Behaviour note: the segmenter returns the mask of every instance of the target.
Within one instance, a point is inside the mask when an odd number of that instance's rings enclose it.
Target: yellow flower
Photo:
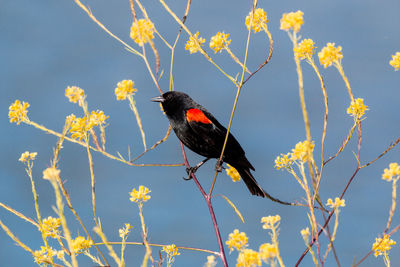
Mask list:
[[[79,118],[74,117],[74,119],[71,124],[71,126],[69,130],[70,133],[72,138],[81,140],[85,137],[87,132],[93,127],[93,123],[89,120],[88,122],[87,117]]]
[[[262,217],[261,219],[261,223],[264,223],[263,228],[264,229],[272,229],[277,227],[281,219],[280,215],[276,215],[274,216],[270,216]]]
[[[328,199],[326,205],[330,207],[331,208],[345,207],[345,200],[343,199],[339,199],[341,198],[336,197],[334,203],[333,200],[330,198]]]
[[[334,63],[339,64],[343,56],[342,51],[341,53],[342,48],[341,46],[335,47],[335,43],[327,43],[327,45],[318,53],[319,61],[320,59],[320,64],[324,66],[324,68],[326,68],[330,66]]]
[[[250,12],[246,18],[245,23],[246,26],[248,30],[249,30],[251,26],[253,30],[256,33],[260,31],[261,31],[262,28],[266,27],[266,23],[268,23],[267,15],[265,11],[261,8],[256,8],[258,9],[254,10],[254,16],[253,18],[253,13],[251,10]]]
[[[215,260],[215,256],[213,255],[209,255],[211,256],[207,256],[207,261],[204,265],[204,267],[215,267],[217,263]]]
[[[24,163],[30,160],[35,160],[36,156],[37,156],[37,152],[33,152],[31,153],[27,151],[23,152],[25,153],[22,153],[19,159],[19,161],[23,162]]]
[[[151,192],[148,188],[142,185],[140,187],[139,185],[139,190],[133,189],[131,193],[130,191],[130,197],[131,195],[130,201],[138,203],[139,202],[144,202],[148,201],[151,197],[152,196],[146,194],[149,194]]]
[[[76,86],[68,86],[65,91],[65,95],[69,100],[70,102],[75,103],[84,97],[84,90]]]
[[[199,32],[197,32],[197,33],[190,37],[185,46],[185,50],[189,50],[190,52],[190,54],[195,53],[196,53],[201,50],[201,46],[205,43],[205,39],[201,37],[199,39]]]
[[[390,61],[390,65],[394,67],[395,71],[399,70],[400,68],[400,52],[396,52],[396,54],[394,55],[392,55],[392,60]]]
[[[72,249],[73,249],[75,253],[82,253],[83,251],[88,249],[93,245],[93,241],[91,240],[85,239],[84,237],[80,236],[79,236],[73,240],[72,241]]]
[[[226,171],[227,175],[231,177],[233,182],[241,181],[240,180],[241,178],[239,173],[238,172],[235,168],[228,164],[227,164],[229,168],[226,169]]]
[[[105,124],[107,118],[108,120],[109,116],[106,116],[103,111],[99,110],[95,111],[97,112],[93,111],[92,110],[90,117],[90,122],[94,125],[92,126],[97,126]]]
[[[169,255],[172,256],[176,256],[181,254],[178,252],[178,248],[173,244],[169,245],[163,246],[162,252],[163,251]]]
[[[388,182],[392,181],[394,177],[397,177],[397,179],[400,175],[400,165],[399,167],[398,163],[390,163],[389,165],[389,169],[385,168],[384,171],[383,176],[382,174],[382,179],[388,181]]]
[[[44,246],[41,246],[41,250],[37,250],[33,252],[33,255],[35,263],[39,264],[39,265],[48,263],[52,262],[52,259],[57,252],[51,248],[49,248],[49,249]]]
[[[10,123],[16,122],[18,126],[21,122],[28,120],[28,115],[27,117],[28,110],[26,109],[30,106],[29,103],[25,102],[22,102],[21,104],[20,100],[16,100],[14,103],[9,106],[9,111],[8,116],[10,120]]]
[[[372,249],[375,253],[374,252],[375,257],[376,257],[383,254],[381,253],[387,254],[387,252],[391,250],[391,246],[396,245],[396,242],[391,239],[390,240],[390,235],[384,234],[383,239],[381,238],[376,238],[376,242],[372,245]]]
[[[226,48],[230,45],[231,41],[232,40],[228,40],[229,34],[225,34],[224,32],[218,32],[215,36],[211,37],[210,43],[209,44],[210,48],[214,50],[215,53],[220,52],[221,52],[221,50]]]
[[[311,39],[305,39],[299,43],[294,49],[294,53],[296,57],[297,57],[301,60],[305,58],[310,59],[314,54],[316,49],[314,41]]]
[[[154,25],[150,20],[146,19],[141,19],[136,22],[133,22],[131,29],[130,36],[138,45],[142,46],[146,43],[153,39],[154,39],[154,34],[155,30]]]
[[[126,223],[123,228],[119,229],[119,236],[122,238],[124,238],[129,234],[130,230],[134,227],[132,226],[128,223]]]
[[[292,155],[291,153],[292,160],[299,160],[303,162],[307,161],[307,159],[309,159],[312,154],[315,144],[306,140],[303,142],[301,142],[297,143],[294,149],[292,149]]]
[[[308,227],[306,228],[301,230],[300,232],[302,236],[304,241],[307,242],[309,241],[310,232]]]
[[[51,216],[48,217],[42,221],[42,223],[40,226],[40,230],[44,235],[45,236],[49,236],[53,238],[58,238],[60,234],[59,230],[58,229],[61,225],[61,219],[59,218],[54,218]]]
[[[226,240],[226,243],[230,249],[231,253],[235,247],[238,251],[248,246],[248,238],[244,232],[239,232],[238,228],[233,231],[234,232],[229,234],[229,238],[227,242]]]
[[[43,179],[50,180],[55,180],[59,177],[60,173],[60,170],[53,167],[50,167],[46,169],[43,172]]]
[[[131,80],[123,80],[117,84],[117,88],[115,90],[115,94],[117,98],[117,100],[125,100],[129,95],[133,95],[137,90],[136,88],[133,88],[134,84],[135,83]]]
[[[292,165],[293,161],[291,157],[291,153],[284,154],[282,154],[275,159],[275,167],[278,171],[279,170],[283,168],[288,168]]]
[[[301,11],[299,10],[296,12],[284,13],[280,21],[281,24],[280,29],[283,30],[287,31],[292,30],[296,33],[299,31],[302,25],[303,23],[304,25],[303,14],[305,14]]]
[[[251,249],[243,249],[238,256],[237,261],[236,267],[250,267],[261,266],[262,262],[261,263],[261,258],[258,252],[255,251]]]
[[[262,260],[266,263],[273,259],[277,256],[278,250],[276,246],[272,244],[268,243],[265,243],[261,245],[259,249],[259,254]]]
[[[351,114],[355,119],[359,119],[364,115],[366,110],[370,110],[368,108],[368,106],[364,105],[363,101],[365,101],[361,98],[357,98],[357,99],[351,101],[351,103],[347,110],[347,114]]]

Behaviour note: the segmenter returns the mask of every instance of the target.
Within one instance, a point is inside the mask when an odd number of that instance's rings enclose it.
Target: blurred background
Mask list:
[[[17,99],[30,103],[28,118],[60,133],[66,116],[72,113],[82,117],[82,110],[64,96],[66,86],[75,85],[85,89],[90,110],[102,109],[109,117],[106,133],[108,153],[127,155],[129,146],[135,156],[143,151],[139,129],[127,101],[117,101],[114,92],[117,82],[126,79],[133,80],[138,91],[135,98],[149,147],[164,136],[169,123],[160,110],[159,105],[148,100],[159,94],[141,59],[125,50],[123,46],[105,33],[72,1],[22,1],[1,1],[0,16],[0,70],[1,106],[0,201],[35,219],[31,187],[23,165],[18,159],[23,151],[38,152],[33,172],[37,187],[42,216],[56,216],[52,208],[55,198],[51,185],[41,178],[43,170],[48,167],[57,138],[26,125],[10,124],[7,115],[9,105]],[[260,1],[258,6],[267,11],[270,30],[274,39],[274,53],[270,63],[246,84],[240,98],[232,129],[256,169],[255,177],[270,194],[286,201],[302,201],[305,193],[288,173],[274,169],[274,160],[277,155],[289,152],[298,142],[306,139],[298,92],[297,79],[290,41],[286,32],[279,29],[282,13],[303,10],[305,23],[299,33],[305,38],[313,38],[319,51],[328,41],[343,46],[343,65],[356,98],[361,97],[369,107],[363,125],[361,162],[366,163],[384,151],[400,134],[398,105],[400,76],[389,64],[392,54],[400,50],[400,2],[395,0],[381,2],[369,0],[343,1]],[[129,201],[129,191],[143,184],[151,189],[151,200],[144,204],[144,214],[148,229],[150,242],[213,249],[218,249],[207,206],[193,181],[184,181],[185,167],[131,167],[109,159],[98,153],[93,153],[96,182],[97,214],[110,241],[120,241],[117,230],[128,222],[135,226],[127,241],[141,241],[138,207]],[[335,243],[338,256],[343,266],[350,266],[354,259],[359,260],[370,250],[372,245],[385,228],[391,203],[391,184],[382,180],[381,175],[391,162],[400,162],[400,149],[396,147],[376,163],[360,171],[344,197],[346,204],[340,214],[340,224]],[[258,250],[259,245],[271,241],[268,232],[262,229],[260,220],[263,216],[279,214],[282,218],[279,236],[281,254],[287,266],[293,266],[306,248],[299,231],[309,225],[306,208],[281,206],[269,200],[251,196],[243,182],[235,183],[223,173],[218,176],[214,193],[228,196],[243,214],[246,223],[242,224],[230,206],[219,196],[213,201],[223,240],[236,228],[248,235],[251,248]],[[236,91],[232,84],[200,54],[191,54],[183,48],[188,37],[184,32],[175,52],[174,71],[175,89],[188,93],[217,117],[222,124],[227,125]],[[243,60],[247,31],[244,20],[251,8],[251,1],[218,1],[193,1],[186,25],[206,39],[206,48],[211,37],[219,30],[230,34],[232,51]],[[73,204],[89,229],[93,226],[89,167],[85,147],[66,142],[60,156],[59,167]],[[326,159],[337,151],[353,123],[353,119],[345,112],[350,103],[345,84],[334,67],[324,69],[318,64],[325,80],[330,103],[325,155]],[[320,192],[323,202],[340,194],[356,167],[356,138],[353,138],[343,153],[325,167]],[[84,2],[111,31],[133,46],[138,47],[128,36],[132,20],[128,1],[111,1],[98,0]],[[324,107],[320,85],[310,66],[303,61],[304,86],[318,166]],[[33,249],[40,249],[42,242],[40,234],[33,226],[1,208],[0,218],[19,238]],[[32,256],[16,245],[4,232],[0,231],[0,257],[2,266],[34,266]],[[142,1],[160,34],[172,43],[179,27],[158,1]],[[177,137],[173,133],[167,141],[140,159],[137,163],[179,163],[183,162]],[[266,58],[269,45],[263,33],[252,35],[248,62],[252,71]],[[170,50],[156,37],[163,75],[160,80],[161,89],[168,90]],[[182,251],[173,266],[202,266],[206,261],[207,253]],[[216,54],[209,50],[215,60],[233,77],[241,71],[226,53]],[[128,266],[139,266],[144,254],[144,247],[128,246],[126,253]],[[198,179],[207,190],[211,183],[215,161],[211,161],[198,171]],[[184,13],[187,1],[167,1],[180,18]],[[73,236],[85,234],[66,208]],[[392,265],[400,265],[400,250],[396,245],[390,253]],[[361,266],[383,266],[383,259],[371,256]],[[193,165],[203,159],[187,150],[189,159]],[[82,266],[94,266],[85,256],[78,256]],[[230,265],[235,266],[237,253],[233,252],[228,258]],[[308,254],[301,266],[314,266]],[[400,224],[399,211],[394,215],[393,226]],[[330,254],[326,266],[337,266]],[[399,243],[399,232],[392,237]]]

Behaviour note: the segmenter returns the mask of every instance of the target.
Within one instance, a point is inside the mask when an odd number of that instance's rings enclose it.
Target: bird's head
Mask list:
[[[181,110],[184,111],[188,109],[193,108],[194,102],[188,95],[182,92],[174,91],[170,91],[165,93],[160,96],[152,98],[151,101],[161,103],[163,109],[167,115],[173,114],[176,112]]]

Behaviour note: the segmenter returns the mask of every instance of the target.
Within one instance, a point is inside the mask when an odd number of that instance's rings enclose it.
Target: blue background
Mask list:
[[[135,97],[149,146],[163,137],[169,124],[157,105],[148,101],[158,93],[141,59],[129,53],[117,42],[104,33],[73,1],[1,1],[0,16],[0,70],[1,106],[0,201],[35,219],[30,183],[18,158],[26,150],[39,152],[33,172],[37,187],[42,216],[53,216],[54,193],[49,183],[41,179],[43,170],[48,167],[57,138],[26,125],[10,124],[7,117],[8,106],[17,99],[30,102],[29,119],[61,132],[65,116],[71,114],[82,115],[80,108],[67,100],[64,95],[66,86],[75,85],[85,89],[90,110],[100,109],[110,116],[107,130],[107,151],[127,155],[128,145],[136,156],[143,148],[137,124],[126,102],[117,102],[113,91],[118,81],[125,79],[134,79],[138,92]],[[399,90],[400,74],[389,65],[391,55],[400,50],[399,17],[400,2],[395,0],[382,1],[260,1],[259,6],[267,10],[270,30],[274,39],[274,54],[269,64],[245,85],[231,129],[246,151],[249,159],[256,168],[255,177],[268,192],[282,200],[301,201],[305,194],[287,172],[274,170],[273,161],[278,154],[288,152],[296,143],[306,139],[298,94],[297,79],[290,40],[285,32],[279,29],[282,13],[300,10],[304,12],[305,24],[299,34],[315,41],[319,51],[328,41],[343,46],[343,66],[352,86],[355,97],[362,97],[370,108],[363,123],[361,163],[371,161],[399,136]],[[131,167],[109,159],[93,152],[96,181],[97,212],[109,241],[119,241],[118,231],[127,221],[135,226],[128,241],[141,241],[138,207],[129,201],[128,191],[143,184],[152,190],[150,201],[145,204],[144,211],[151,242],[196,247],[217,250],[217,244],[206,204],[192,181],[184,182],[185,171],[183,167]],[[381,180],[382,171],[392,162],[399,162],[400,151],[397,147],[375,164],[360,171],[345,196],[346,206],[340,214],[340,224],[335,244],[342,266],[350,266],[354,258],[358,260],[370,250],[375,239],[385,228],[391,201],[391,185]],[[299,231],[308,226],[307,209],[300,207],[287,207],[250,195],[243,183],[232,183],[225,174],[220,174],[216,183],[215,194],[225,194],[236,204],[247,222],[243,225],[228,204],[218,196],[213,201],[223,240],[236,228],[248,234],[250,247],[257,250],[259,245],[270,240],[268,232],[261,228],[260,220],[263,216],[279,214],[282,218],[279,237],[281,254],[287,266],[293,266],[305,248]],[[184,32],[176,50],[174,73],[176,89],[189,93],[195,100],[208,108],[223,124],[227,125],[236,90],[227,79],[199,54],[190,55],[183,47],[188,37]],[[205,1],[193,1],[187,23],[188,28],[209,40],[218,30],[231,33],[231,49],[239,58],[243,58],[247,32],[243,22],[251,7],[250,1]],[[60,156],[59,168],[75,207],[90,230],[93,225],[91,205],[89,168],[85,148],[66,142]],[[342,79],[333,67],[326,69],[320,68],[326,83],[330,103],[325,158],[335,153],[352,125],[353,119],[345,113],[350,101]],[[321,187],[321,196],[324,202],[339,195],[356,167],[354,155],[357,138],[353,138],[342,155],[326,166]],[[132,20],[128,1],[98,1],[87,1],[97,18],[122,39],[137,47],[128,37]],[[323,102],[319,82],[308,64],[303,63],[305,92],[318,164],[323,114]],[[40,249],[41,237],[37,229],[1,208],[0,218],[20,239],[34,249]],[[2,266],[34,266],[32,257],[16,245],[4,232],[0,230],[0,257]],[[175,38],[178,26],[157,0],[144,5],[158,30],[171,44]],[[177,138],[172,134],[169,140],[142,158],[139,163],[181,163],[182,157]],[[255,69],[264,59],[268,46],[265,35],[252,35],[249,62],[250,69]],[[201,252],[181,251],[174,266],[202,266],[208,256]],[[164,74],[159,83],[164,91],[168,88],[170,51],[156,38]],[[127,246],[127,266],[139,266],[144,254],[144,247]],[[234,77],[241,69],[223,52],[212,57]],[[214,168],[213,160],[197,172],[201,182],[208,190]],[[173,1],[170,7],[181,17],[187,4],[183,1]],[[73,235],[83,234],[76,221],[66,209]],[[395,245],[390,254],[393,266],[400,265],[399,247]],[[383,259],[371,256],[362,266],[383,266]],[[195,164],[203,158],[188,152],[190,163]],[[85,257],[79,256],[82,267],[94,265]],[[307,255],[301,266],[312,266],[311,256]],[[231,265],[235,265],[237,253],[233,252],[228,258]],[[400,222],[397,211],[392,224],[397,226]],[[326,266],[336,266],[330,254]],[[397,232],[392,239],[399,241]],[[326,242],[320,248],[325,251]]]

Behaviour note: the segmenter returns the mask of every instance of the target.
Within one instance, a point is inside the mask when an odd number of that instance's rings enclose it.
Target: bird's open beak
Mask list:
[[[152,100],[150,101],[157,102],[161,102],[161,103],[165,101],[165,100],[162,96],[158,96],[150,99]]]

